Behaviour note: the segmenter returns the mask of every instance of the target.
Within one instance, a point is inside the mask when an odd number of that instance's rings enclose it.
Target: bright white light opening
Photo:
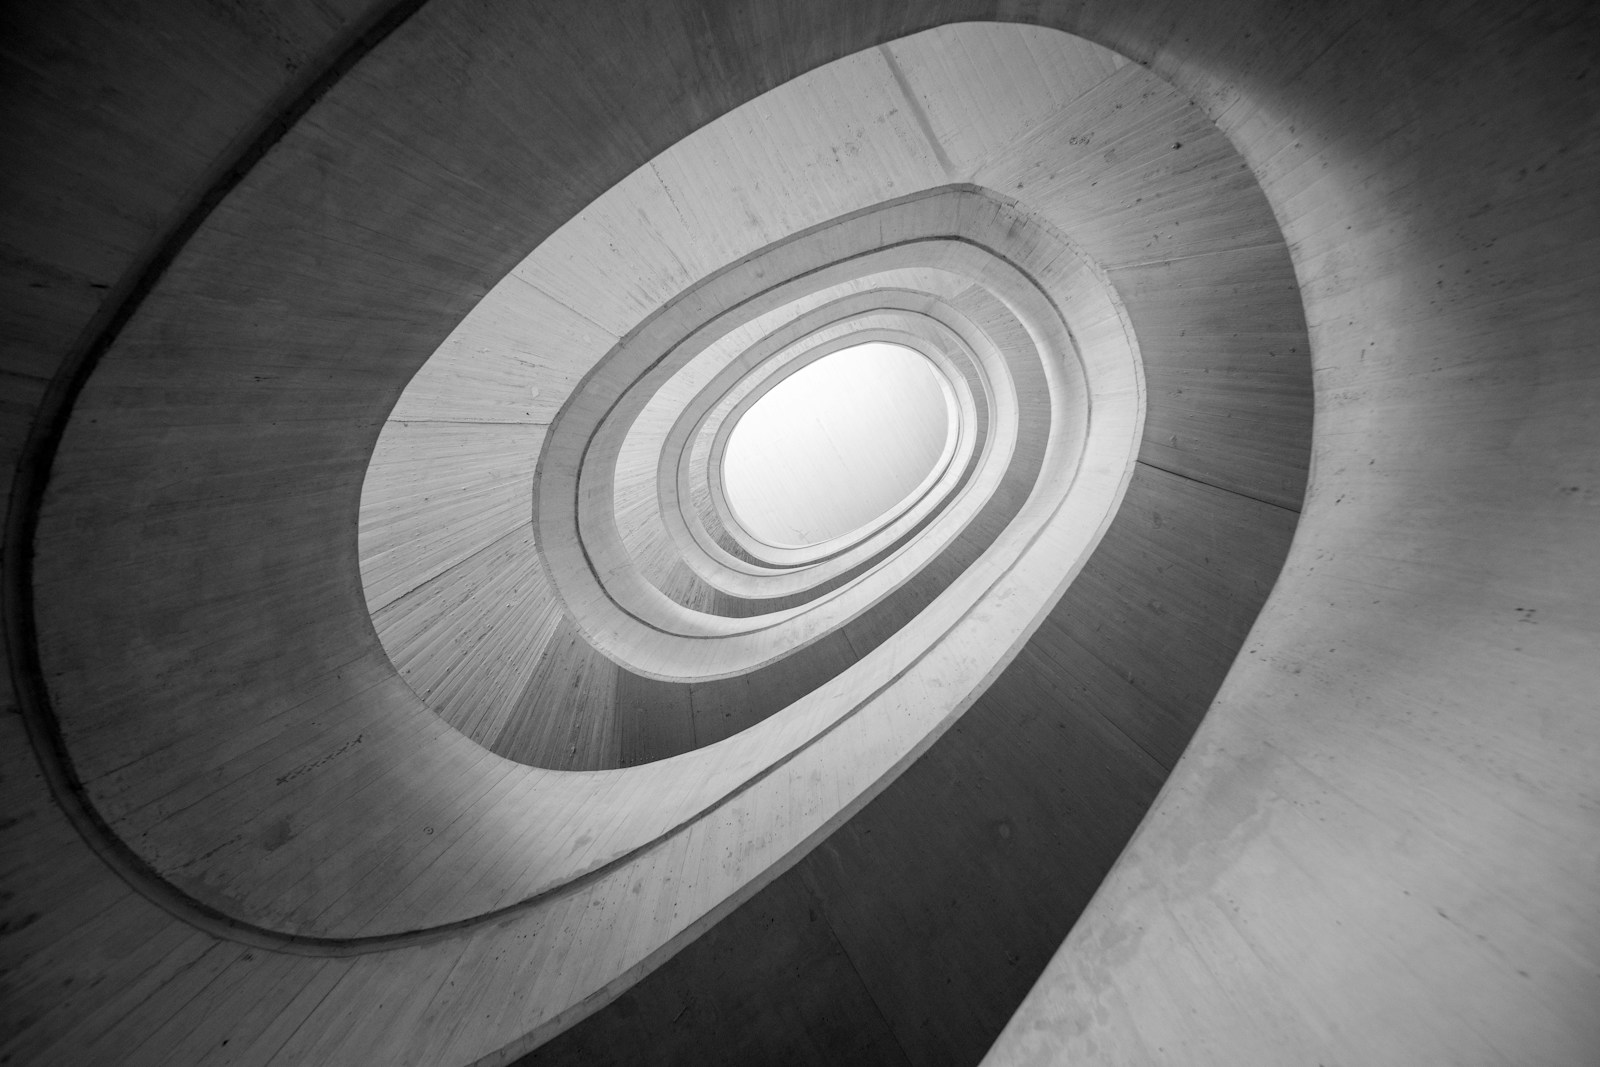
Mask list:
[[[951,428],[945,388],[929,360],[913,350],[896,344],[872,341],[825,356],[783,380],[751,406],[730,432],[723,458],[723,485],[728,506],[747,533],[770,545],[788,548],[810,547],[859,528],[895,509],[925,481],[942,454]]]

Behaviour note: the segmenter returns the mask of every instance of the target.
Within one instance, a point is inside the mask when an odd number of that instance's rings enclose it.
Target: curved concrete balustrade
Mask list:
[[[596,628],[590,638],[620,662],[649,674],[723,674],[755,665],[779,651],[793,648],[857,615],[944,546],[927,534],[871,576],[804,613],[775,613],[746,621],[724,620],[682,610],[637,576],[622,548],[612,507],[615,457],[633,417],[648,399],[652,383],[645,379],[619,399],[575,393],[589,411],[568,407],[550,432],[535,489],[535,527],[552,582],[581,626]],[[1090,403],[1117,403],[1133,370],[1126,343],[1116,352],[1083,354],[1091,369],[1087,377],[1077,358],[1062,358],[1072,345],[1044,285],[1051,284],[1009,267],[1003,272],[1008,318],[1030,328],[1029,355],[995,386],[998,397],[985,462],[962,496],[966,509],[950,512],[964,521],[989,503],[997,487],[1014,478],[1023,497],[1033,492],[1033,477],[1047,454],[1066,473],[1078,465]],[[978,245],[942,238],[912,239],[901,247],[854,256],[844,269],[869,272],[907,258],[941,257],[961,271],[967,258],[989,263],[994,254]],[[673,632],[690,636],[730,635],[714,649],[673,639]],[[651,337],[634,357],[654,364],[653,374],[670,375],[675,368],[655,363]],[[698,342],[692,337],[680,346],[669,322],[658,335],[689,356]],[[827,281],[832,268],[803,274],[799,284],[808,287]],[[1034,403],[1020,405],[1012,378],[1020,377]],[[550,460],[567,455],[583,457],[570,467]],[[725,325],[714,319],[708,329],[719,332]],[[1069,272],[1068,286],[1079,281]]]
[[[7,104],[7,137],[52,148],[11,154],[18,395],[7,426],[30,428],[7,530],[7,645],[23,714],[5,751],[7,1056],[36,1063],[509,1063],[625,1062],[642,1050],[685,1061],[976,1062],[1060,1062],[1591,1062],[1596,1032],[1595,668],[1593,278],[1600,238],[1593,210],[1596,16],[1579,3],[1358,6],[1217,2],[1030,6],[1027,17],[1104,42],[1139,62],[1021,28],[925,28],[998,14],[981,3],[643,4],[609,11],[433,0],[353,17],[288,6],[250,18],[71,8],[8,13],[22,88]],[[925,173],[1027,202],[1095,262],[1119,313],[1070,320],[1081,352],[1105,333],[1137,332],[1148,409],[1121,507],[1103,532],[1059,510],[942,638],[924,612],[796,705],[705,748],[623,771],[560,774],[501,759],[453,729],[396,674],[368,618],[368,595],[396,609],[472,558],[481,570],[448,595],[503,605],[493,634],[562,629],[536,576],[492,561],[528,558],[528,460],[581,369],[534,397],[520,367],[528,334],[505,320],[501,359],[393,408],[406,379],[531,247],[660,151],[777,84],[867,48],[849,78],[808,82],[792,109],[758,108],[709,160],[785,151],[784,183],[731,197],[686,226],[742,233],[744,256],[812,223],[904,193],[849,187],[859,205],[818,206],[851,179],[809,164],[857,152],[878,179]],[[513,276],[562,336],[597,358],[665,301],[731,261],[711,252],[664,275],[628,273],[650,229],[620,215],[600,220],[607,241],[554,251],[550,274]],[[365,465],[381,435],[409,435],[420,495],[453,494],[502,532],[491,549],[463,522],[363,590],[357,527]],[[1314,476],[1296,533],[1310,413],[1303,298],[1318,389]],[[1003,161],[1018,137],[1057,145],[1060,167],[1019,172]],[[829,139],[819,117],[888,98],[897,108]],[[452,448],[477,457],[478,493],[429,465]],[[484,673],[465,683],[490,716],[514,678]]]
[[[1091,522],[1107,503],[1095,478],[1074,484],[1075,473],[1086,448],[1095,466],[1133,446],[1115,435],[1135,432],[1137,393],[1130,383],[1136,364],[1113,353],[1091,375],[1100,412],[1100,434],[1084,438],[1081,419],[1064,425],[1049,420],[1050,407],[1026,403],[1010,421],[1010,435],[1028,447],[994,447],[980,476],[967,484],[954,503],[913,541],[865,576],[795,615],[795,626],[771,622],[771,615],[750,619],[748,637],[723,640],[714,646],[702,639],[675,638],[658,630],[634,630],[644,641],[615,654],[642,682],[653,677],[659,681],[617,696],[619,710],[640,699],[649,715],[692,702],[698,725],[682,748],[708,743],[779,710],[878,647],[895,627],[915,617],[900,633],[931,633],[972,609],[1000,563],[1036,534],[1064,497],[1079,522]],[[1030,395],[1060,406],[1060,388],[1035,355],[1015,370]],[[587,577],[582,565],[594,559],[593,540],[582,534],[584,560],[574,557],[562,575],[554,537],[541,546],[557,582]],[[579,625],[594,625],[594,607],[608,607],[600,597],[615,591],[616,567],[596,566],[589,574],[606,573],[605,592],[573,611]],[[611,491],[604,485],[589,499],[604,502]],[[626,639],[628,631],[612,616],[613,633]],[[756,656],[741,668],[729,655]],[[1064,556],[1057,565],[1070,568],[1074,561]],[[640,660],[654,652],[657,661]],[[683,696],[671,697],[674,685]]]
[[[1010,376],[1027,373],[1048,427],[1035,444],[1080,437],[1088,398],[1066,323],[1062,323],[1054,290],[1073,297],[1087,275],[1081,268],[1042,278],[1000,260],[985,238],[1027,225],[1018,213],[959,189],[884,206],[773,247],[771,264],[754,258],[760,269],[717,275],[701,285],[721,291],[664,311],[596,369],[611,374],[611,387],[591,377],[555,423],[541,455],[541,479],[534,492],[539,543],[555,584],[572,583],[565,602],[581,622],[590,610],[609,611],[605,599],[646,624],[686,632],[733,633],[750,626],[723,624],[668,606],[659,592],[635,578],[620,542],[613,506],[614,460],[638,412],[683,363],[739,322],[774,312],[811,293],[823,301],[835,285],[883,270],[934,263],[969,277],[992,277],[1002,315],[1025,328],[1029,358],[996,382],[992,444],[984,465],[991,487],[1009,465],[1019,442],[1035,442],[1021,432],[1021,408]],[[1077,408],[1077,422],[1053,414],[1062,404]],[[799,642],[776,636],[769,648],[794,648]],[[620,658],[649,653],[626,646],[612,650]],[[727,307],[702,323],[701,306]],[[651,370],[634,381],[627,362]],[[627,623],[610,613],[605,626],[615,630]],[[894,239],[880,250],[873,248],[887,231]],[[1075,445],[1060,462],[1075,464]],[[799,624],[827,625],[800,615]],[[736,285],[761,286],[742,294]],[[1130,361],[1125,344],[1116,356]]]
[[[632,442],[637,479],[647,484],[642,503],[646,510],[624,529],[622,491],[618,491],[616,534],[632,565],[639,566],[649,542],[639,542],[642,534],[656,533],[683,547],[675,554],[716,589],[760,591],[749,584],[750,569],[715,542],[689,509],[670,515],[677,503],[666,467],[675,455],[687,460],[696,445],[689,433],[708,434],[703,422],[692,415],[706,412],[724,381],[744,381],[744,363],[806,357],[797,347],[825,336],[854,336],[866,308],[882,316],[907,299],[873,289],[860,296],[829,301],[794,318],[747,349],[676,414],[671,404],[653,429],[662,434],[661,446],[654,443],[654,435],[631,431],[617,455]],[[944,505],[966,468],[978,463],[987,470],[986,484],[1002,474],[1017,432],[1018,411],[1006,358],[1016,361],[1022,374],[1041,357],[1033,342],[996,297],[980,291],[966,294],[966,302],[984,314],[989,331],[974,323],[972,315],[924,292],[908,298],[920,306],[932,305],[939,322],[962,322],[971,344],[961,341],[958,354],[969,354],[985,402],[981,439],[986,448],[971,455],[968,464],[952,472],[939,496],[928,501],[929,508]],[[793,568],[814,553],[789,553],[783,584],[759,582],[789,596],[861,567],[907,530],[897,525],[836,549],[828,566],[811,566],[807,584],[794,584],[802,575]],[[912,248],[887,255],[890,261],[938,253],[940,242],[919,242]],[[994,426],[1006,427],[998,452],[990,441],[989,428],[998,413],[1004,418]],[[875,281],[886,276],[876,270],[850,284]],[[702,490],[710,497],[709,482],[690,486],[690,495]],[[961,290],[973,290],[971,283],[959,282]],[[961,277],[940,271],[941,277]],[[713,461],[708,452],[701,462]]]

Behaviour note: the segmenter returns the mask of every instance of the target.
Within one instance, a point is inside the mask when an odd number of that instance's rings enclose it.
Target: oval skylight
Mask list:
[[[908,347],[884,342],[868,342],[825,356],[778,383],[744,413],[730,433],[723,459],[723,487],[730,511],[749,535],[768,544],[788,548],[809,547],[857,529],[892,511],[922,484],[939,460],[951,429],[944,386],[929,360]]]

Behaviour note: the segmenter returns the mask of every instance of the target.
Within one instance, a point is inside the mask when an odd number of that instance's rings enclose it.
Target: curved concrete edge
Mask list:
[[[661,632],[664,618],[642,628],[629,623],[622,613],[632,613],[633,606],[619,600],[626,589],[656,602],[659,611],[669,611],[662,594],[642,588],[642,583],[620,584],[629,573],[622,561],[593,555],[615,540],[614,523],[608,521],[611,486],[605,479],[605,456],[600,459],[600,482],[578,494],[578,474],[542,476],[538,496],[562,508],[564,499],[578,499],[579,530],[571,530],[562,510],[539,509],[540,546],[551,581],[591,641],[629,669],[646,676],[666,678],[681,676],[686,668],[709,677],[727,676],[770,661],[783,651],[803,647],[859,613],[906,577],[907,557],[899,557],[873,575],[873,582],[857,591],[849,585],[819,605],[795,614],[792,624],[781,624],[783,614],[754,621],[763,628],[747,637],[725,623],[716,632],[732,635],[714,649]],[[1039,323],[1034,335],[1058,339],[1036,344],[1040,351],[1070,350],[1071,343],[1059,327],[1051,328],[1047,321],[1055,315],[1049,298],[1040,296],[1026,274],[1016,273],[1009,300],[1024,302],[1015,310]],[[996,440],[1008,456],[1015,433],[1009,416],[1000,419]],[[556,442],[560,422],[553,429],[546,457],[587,450]],[[908,552],[936,551],[938,547],[925,535]],[[1053,434],[1082,432],[1071,421]],[[901,253],[866,253],[864,262]],[[595,566],[603,567],[605,584],[595,581]],[[1044,363],[1047,380],[1056,372],[1055,365]],[[952,251],[968,247],[952,244]],[[1039,305],[1030,311],[1027,301]]]

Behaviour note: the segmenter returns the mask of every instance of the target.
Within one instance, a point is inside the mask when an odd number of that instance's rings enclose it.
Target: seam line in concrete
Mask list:
[[[1301,509],[1269,500],[1247,493],[1157,465],[1141,458],[1136,460],[1140,465],[1202,485],[1298,515],[1301,513]]]

